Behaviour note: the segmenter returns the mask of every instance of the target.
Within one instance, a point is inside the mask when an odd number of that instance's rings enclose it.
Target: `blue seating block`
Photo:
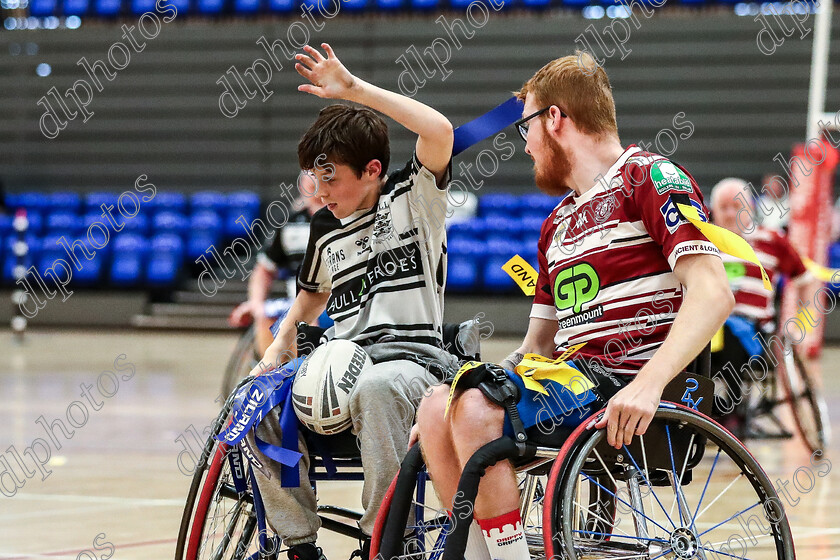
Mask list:
[[[224,7],[224,0],[197,0],[197,11],[202,14],[207,15],[212,15],[220,13]]]
[[[234,11],[238,14],[253,14],[258,12],[261,10],[262,4],[261,0],[234,0]]]
[[[214,232],[205,231],[192,232],[187,241],[187,245],[186,249],[187,253],[187,259],[192,262],[207,251],[212,246],[221,249],[216,246],[218,242],[218,235]]]
[[[149,219],[141,213],[129,219],[125,220],[122,232],[125,233],[135,233],[144,236],[148,235],[149,231]]]
[[[183,214],[167,211],[163,211],[154,216],[153,221],[152,230],[156,233],[173,233],[182,237],[186,235],[189,225],[189,220]]]
[[[114,17],[119,15],[122,10],[122,4],[121,0],[95,0],[94,5],[94,10],[97,16],[104,17]]]
[[[86,195],[85,200],[86,211],[91,212],[95,211],[101,214],[104,211],[100,208],[103,205],[116,207],[119,195],[117,193],[105,192],[93,192]]]
[[[32,192],[20,193],[15,198],[16,206],[25,208],[30,211],[41,211],[48,210],[51,206],[49,196],[43,193]]]
[[[131,9],[132,13],[139,16],[146,12],[154,12],[155,8],[156,0],[131,0]]]
[[[162,233],[154,236],[151,240],[151,250],[154,255],[165,254],[176,256],[179,260],[183,259],[185,248],[182,238],[176,235],[169,233]]]
[[[65,211],[75,213],[79,213],[82,208],[82,200],[79,194],[71,192],[57,192],[49,195],[49,207],[54,211]]]
[[[146,275],[145,279],[147,284],[154,287],[168,287],[174,285],[176,281],[180,267],[180,260],[173,255],[164,253],[159,255],[153,255],[149,261],[146,270]]]
[[[227,206],[227,198],[223,193],[216,191],[200,191],[190,195],[190,207],[192,212],[194,213],[199,210],[208,210],[219,211],[224,210]]]
[[[185,195],[181,193],[167,192],[158,192],[154,198],[146,203],[144,207],[155,213],[166,211],[181,213],[185,213],[187,209],[187,199]]]
[[[56,15],[57,7],[57,0],[29,0],[29,15],[36,17],[44,17]]]
[[[84,230],[83,218],[75,213],[60,211],[48,214],[46,228],[46,233],[51,234],[64,235],[70,237],[74,237]]]
[[[299,0],[269,0],[269,7],[270,11],[277,13],[288,13],[296,10],[299,4]]]
[[[376,0],[376,5],[377,9],[384,11],[393,11],[402,9],[405,5],[405,0]]]

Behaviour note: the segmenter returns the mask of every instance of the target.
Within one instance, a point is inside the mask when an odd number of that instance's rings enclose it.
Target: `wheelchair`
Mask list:
[[[780,416],[789,408],[789,419],[810,453],[825,449],[831,437],[827,406],[822,393],[796,347],[785,337],[781,337],[783,344],[782,348],[775,344],[771,345],[773,356],[769,357],[765,348],[757,357],[769,366],[764,372],[762,366],[749,368],[747,375],[732,379],[732,374],[723,372],[719,378],[724,386],[718,388],[720,399],[728,404],[723,413],[730,414],[736,420],[730,428],[740,440],[759,439],[789,439],[795,436]],[[725,328],[722,351],[727,356],[740,356],[735,361],[751,365],[753,361],[736,336]],[[720,392],[728,392],[729,396],[723,396]]]
[[[734,436],[701,411],[709,410],[714,387],[709,376],[709,347],[688,371],[698,371],[702,374],[682,373],[665,390],[662,401],[647,432],[619,450],[607,446],[605,431],[589,429],[603,410],[572,431],[560,448],[539,445],[539,441],[519,443],[505,436],[480,448],[466,464],[451,513],[433,507],[434,497],[426,484],[416,484],[424,471],[423,458],[417,445],[409,452],[379,511],[370,556],[390,560],[397,558],[462,560],[479,480],[486,467],[509,458],[517,469],[520,485],[520,512],[531,559],[682,559],[721,560],[729,558],[795,559],[794,545],[783,504],[758,462]],[[406,525],[414,540],[409,555],[400,549]],[[407,525],[409,511],[414,511],[414,520]],[[677,404],[681,401],[700,409]]]
[[[206,442],[192,479],[181,521],[175,555],[176,560],[212,559],[217,560],[276,559],[283,550],[280,538],[267,527],[258,488],[251,477],[250,468],[239,450],[214,439],[230,422],[232,410],[237,392],[252,381],[253,377],[245,377],[235,383],[212,427],[212,434]],[[364,478],[356,437],[348,431],[332,436],[322,436],[301,428],[311,453],[309,477],[317,494],[317,482],[326,480],[359,481]],[[479,346],[480,336],[477,320],[458,324],[443,324],[444,346],[461,360],[480,360]],[[318,505],[318,512],[322,528],[360,541],[365,538],[356,524],[362,517],[362,513],[341,507],[329,505]],[[324,329],[304,324],[298,324],[298,349],[313,349],[320,344]],[[422,488],[427,478],[424,472],[418,476],[418,483]]]

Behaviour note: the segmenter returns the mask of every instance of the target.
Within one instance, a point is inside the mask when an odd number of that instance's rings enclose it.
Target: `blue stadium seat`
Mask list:
[[[36,235],[40,235],[44,228],[44,221],[42,213],[38,211],[27,211],[28,226],[27,231],[31,233]]]
[[[49,195],[49,206],[54,211],[65,211],[79,213],[82,208],[82,201],[81,197],[78,193],[70,192],[57,192]]]
[[[255,211],[259,211],[261,203],[259,195],[252,191],[236,191],[231,193],[227,197],[227,205],[228,209],[237,209],[241,208]]]
[[[64,16],[71,15],[83,16],[87,14],[90,8],[89,0],[64,0],[63,5]]]
[[[434,10],[438,9],[440,4],[439,0],[410,0],[412,10],[417,11],[427,11]]]
[[[503,292],[511,292],[518,288],[510,276],[504,271],[500,267],[519,251],[520,245],[516,242],[499,239],[491,239],[487,244],[488,255],[482,262],[482,284],[484,291],[496,293]]]
[[[17,266],[18,266],[19,262],[15,257],[7,252],[4,258],[3,263],[2,279],[4,284],[11,286],[15,285],[16,281],[14,271]],[[27,257],[19,264],[23,266],[24,272],[29,269],[29,267],[33,265],[33,261],[31,257]]]
[[[24,236],[24,240],[27,246],[26,251],[23,255],[25,260],[34,260],[41,253],[41,242],[34,234],[28,234]],[[7,258],[17,258],[17,252],[15,248],[18,241],[18,237],[17,234],[13,234],[6,237],[3,241],[4,250],[3,251]]]
[[[451,240],[447,248],[449,256],[448,265],[447,290],[455,292],[474,292],[480,289],[480,263],[486,256],[486,246],[483,242],[468,238],[456,239]]]
[[[190,207],[192,214],[199,210],[212,210],[218,212],[227,208],[227,198],[223,193],[216,191],[202,191],[194,193],[190,197]]]
[[[269,7],[270,11],[277,13],[288,13],[296,10],[300,2],[297,0],[269,0]]]
[[[13,216],[6,214],[0,214],[0,240],[7,235],[14,232],[12,224]]]
[[[160,234],[151,239],[151,256],[146,269],[146,280],[149,285],[155,287],[169,287],[175,284],[183,261],[184,251],[184,244],[180,237],[173,234]]]
[[[151,251],[155,254],[167,254],[176,256],[179,260],[183,259],[185,249],[183,240],[178,235],[164,233],[156,235],[151,239]]]
[[[197,10],[200,14],[209,15],[219,14],[224,9],[225,1],[223,0],[197,0],[196,6]]]
[[[136,234],[121,234],[113,243],[113,254],[110,269],[110,280],[113,285],[123,287],[133,287],[141,285],[144,281],[143,268],[149,245],[146,239]]]
[[[167,211],[158,213],[154,217],[152,230],[154,234],[165,233],[172,233],[182,237],[186,235],[189,225],[189,220],[183,214]]]
[[[218,237],[214,232],[203,231],[191,233],[187,241],[187,259],[192,262],[202,255],[212,246],[216,248],[219,253],[223,248],[218,246]]]
[[[154,213],[165,211],[181,213],[185,213],[187,209],[187,199],[185,195],[181,193],[169,192],[158,192],[153,199],[145,203],[146,207]]]
[[[141,213],[131,218],[124,219],[124,226],[122,232],[129,233],[136,233],[143,236],[149,235],[149,218]]]
[[[171,255],[166,254],[154,255],[149,259],[146,269],[145,281],[147,285],[157,288],[161,288],[174,286],[177,280],[181,262]]]
[[[238,14],[242,15],[253,14],[257,13],[261,10],[262,4],[262,0],[234,0],[234,11]]]
[[[384,11],[391,11],[398,10],[402,9],[405,5],[405,0],[376,0],[376,5],[377,9]]]
[[[177,17],[181,17],[190,13],[191,9],[191,4],[190,0],[168,0],[174,7],[177,11]]]
[[[508,193],[493,193],[487,194],[479,198],[479,216],[496,215],[501,215],[509,217],[517,217],[520,208],[519,197]]]
[[[131,10],[134,15],[141,15],[146,12],[155,12],[155,8],[156,0],[131,0]]]
[[[122,8],[121,0],[94,0],[94,10],[96,15],[102,17],[114,17],[120,15]]]
[[[447,228],[448,234],[453,233],[457,236],[462,236],[471,237],[477,239],[484,239],[487,226],[487,224],[483,219],[477,218],[454,223]]]
[[[519,202],[520,212],[523,217],[528,215],[540,217],[544,220],[563,198],[553,197],[540,193],[535,193],[521,196]]]
[[[88,212],[96,211],[101,214],[102,212],[101,206],[103,205],[116,207],[119,195],[117,193],[105,192],[93,192],[85,196],[85,205]]]
[[[48,214],[45,234],[65,235],[69,238],[74,238],[80,233],[84,231],[84,225],[83,218],[75,213],[62,211],[58,211]]]
[[[21,207],[25,208],[29,211],[42,211],[49,210],[50,206],[50,197],[44,193],[30,192],[18,194],[16,198],[17,207]]]
[[[551,3],[551,0],[522,0],[522,4],[525,8],[532,9],[543,9],[549,7]]]
[[[342,10],[345,10],[349,12],[356,12],[364,10],[369,6],[369,0],[341,0],[342,6]]]
[[[522,223],[519,219],[503,218],[499,217],[492,220],[488,218],[485,219],[486,225],[485,240],[497,239],[516,241],[521,237],[522,231]]]
[[[259,217],[261,201],[259,197],[256,193],[249,191],[239,191],[229,194],[227,201],[228,207],[224,217],[224,234],[226,238],[240,237],[244,232],[242,226],[235,222],[242,215],[248,223],[252,223],[255,219]]]
[[[206,210],[196,212],[190,217],[189,226],[190,232],[193,233],[200,231],[205,231],[214,233],[219,237],[221,232],[222,221],[217,213],[213,211]]]
[[[57,0],[29,0],[29,15],[36,17],[44,17],[56,15]]]

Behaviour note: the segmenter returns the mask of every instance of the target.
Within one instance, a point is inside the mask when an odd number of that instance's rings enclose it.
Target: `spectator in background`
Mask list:
[[[743,233],[739,227],[738,212],[744,208],[737,198],[740,193],[749,193],[749,187],[745,181],[735,178],[726,178],[716,184],[711,193],[711,212],[712,222],[742,236],[753,248],[774,287],[774,291],[768,291],[764,288],[759,267],[752,263],[740,260],[725,254],[721,254],[736,304],[732,314],[724,325],[724,344],[720,351],[712,353],[712,372],[720,371],[730,389],[730,395],[735,403],[741,400],[741,380],[733,376],[753,355],[762,353],[762,346],[756,336],[759,332],[768,335],[775,332],[777,316],[774,292],[780,276],[785,276],[798,290],[798,296],[806,304],[810,302],[808,288],[813,278],[806,268],[800,256],[785,236],[783,231],[760,225],[747,234]],[[718,413],[724,414],[732,410],[731,406],[725,406]],[[742,215],[740,219],[742,227],[748,226]],[[723,368],[730,361],[734,368]]]
[[[785,182],[780,177],[770,174],[765,174],[762,179],[762,193],[755,203],[763,209],[761,213],[754,213],[757,222],[764,228],[780,231],[786,236],[790,214],[790,202]],[[745,193],[749,200],[749,189]],[[740,231],[732,230],[740,234]]]
[[[237,306],[232,312],[228,320],[232,327],[245,327],[253,320],[255,325],[256,350],[261,357],[274,339],[270,329],[276,318],[266,316],[265,303],[274,281],[278,276],[286,279],[286,298],[294,298],[296,291],[296,276],[306,250],[309,237],[309,225],[312,217],[316,211],[323,207],[320,197],[302,195],[297,199],[294,211],[284,226],[276,230],[273,240],[268,249],[258,254],[256,264],[248,282],[248,300]],[[314,177],[309,173],[302,173],[299,180],[298,189],[300,193],[315,192],[317,186]]]

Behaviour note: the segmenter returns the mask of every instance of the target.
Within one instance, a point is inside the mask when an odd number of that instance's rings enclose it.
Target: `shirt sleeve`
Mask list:
[[[538,261],[539,269],[534,298],[530,317],[543,319],[556,320],[556,311],[553,298],[548,267],[547,251],[552,241],[554,228],[552,227],[556,210],[543,222],[538,243]]]
[[[279,269],[289,267],[289,259],[283,248],[282,237],[282,228],[278,228],[275,232],[271,245],[264,251],[260,253],[257,258],[258,262],[274,273]]]
[[[807,269],[801,257],[786,237],[774,232],[775,241],[779,248],[779,263],[778,261],[779,272],[792,280],[796,279],[807,273]]]
[[[310,292],[321,293],[330,292],[332,288],[331,279],[327,264],[323,261],[321,252],[322,238],[335,227],[331,224],[336,221],[328,209],[322,208],[313,217],[310,227],[309,239],[305,255],[300,267],[297,282],[300,289]]]
[[[686,195],[703,221],[708,221],[708,211],[703,203],[702,195],[694,179],[680,167],[664,158],[643,165],[632,163],[625,167],[624,184],[633,186],[632,196],[638,216],[653,241],[661,247],[663,255],[673,271],[678,257],[694,254],[709,254],[719,256],[719,251],[697,228],[681,217],[672,199],[671,194]]]

